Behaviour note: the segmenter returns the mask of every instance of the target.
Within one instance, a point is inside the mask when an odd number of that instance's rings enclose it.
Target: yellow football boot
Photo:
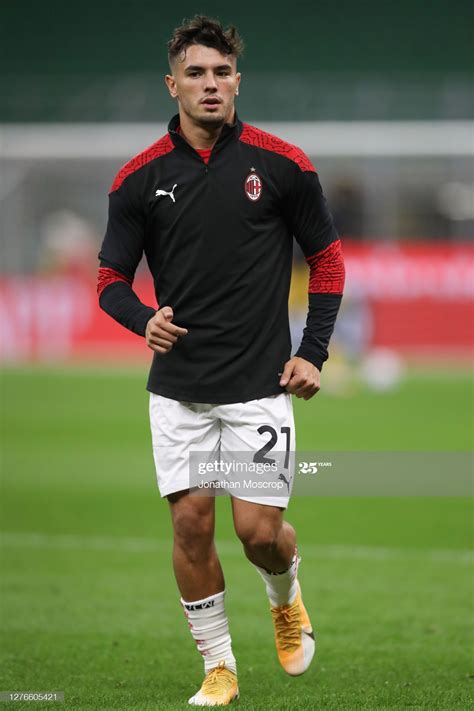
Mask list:
[[[290,675],[295,676],[303,674],[309,666],[315,653],[315,641],[310,619],[302,601],[299,583],[297,583],[298,589],[295,601],[291,604],[270,608],[274,625],[276,647],[279,661],[284,670]]]
[[[194,696],[189,699],[188,703],[192,705],[203,706],[229,705],[235,699],[239,699],[239,692],[236,674],[226,667],[224,661],[220,661],[218,665],[207,673],[200,689]]]

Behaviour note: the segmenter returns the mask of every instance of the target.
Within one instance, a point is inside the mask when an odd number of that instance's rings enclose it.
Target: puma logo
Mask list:
[[[290,483],[289,482],[286,478],[283,473],[280,473],[278,477],[278,480],[285,482],[287,486],[289,492]]]
[[[175,183],[170,193],[164,190],[160,189],[156,190],[155,197],[162,196],[169,196],[172,200],[174,204],[176,201],[174,195],[174,191],[177,187],[177,183],[176,185]]]

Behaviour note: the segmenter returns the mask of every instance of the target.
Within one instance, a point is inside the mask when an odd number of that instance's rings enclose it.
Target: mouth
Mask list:
[[[220,99],[217,97],[213,97],[209,96],[204,99],[200,102],[203,105],[207,108],[211,109],[215,109],[222,103]]]

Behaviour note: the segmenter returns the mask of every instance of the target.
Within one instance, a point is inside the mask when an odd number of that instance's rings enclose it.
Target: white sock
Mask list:
[[[255,566],[265,583],[268,596],[272,607],[277,607],[293,603],[297,594],[297,572],[300,559],[295,548],[295,552],[287,570],[277,573],[273,573],[265,569]]]
[[[225,590],[204,599],[186,603],[181,597],[181,603],[192,635],[197,645],[198,650],[204,658],[205,674],[218,665],[223,659],[227,668],[236,673],[236,662],[232,650],[227,616],[225,610],[224,602]]]

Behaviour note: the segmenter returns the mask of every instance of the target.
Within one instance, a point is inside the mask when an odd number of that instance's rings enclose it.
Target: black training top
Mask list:
[[[274,136],[236,120],[234,125],[225,125],[207,163],[184,139],[179,131],[179,116],[171,120],[168,134],[121,168],[111,188],[108,226],[100,253],[99,290],[101,307],[126,327],[143,337],[147,322],[156,310],[142,304],[132,290],[133,276],[144,251],[153,278],[158,305],[173,307],[173,323],[189,330],[166,355],[154,354],[147,389],[175,400],[215,403],[242,402],[284,392],[278,381],[291,350],[288,313],[288,303],[294,235],[310,265],[310,309],[304,338],[297,354],[322,368],[340,301],[345,276],[339,240],[313,165],[301,150]]]

